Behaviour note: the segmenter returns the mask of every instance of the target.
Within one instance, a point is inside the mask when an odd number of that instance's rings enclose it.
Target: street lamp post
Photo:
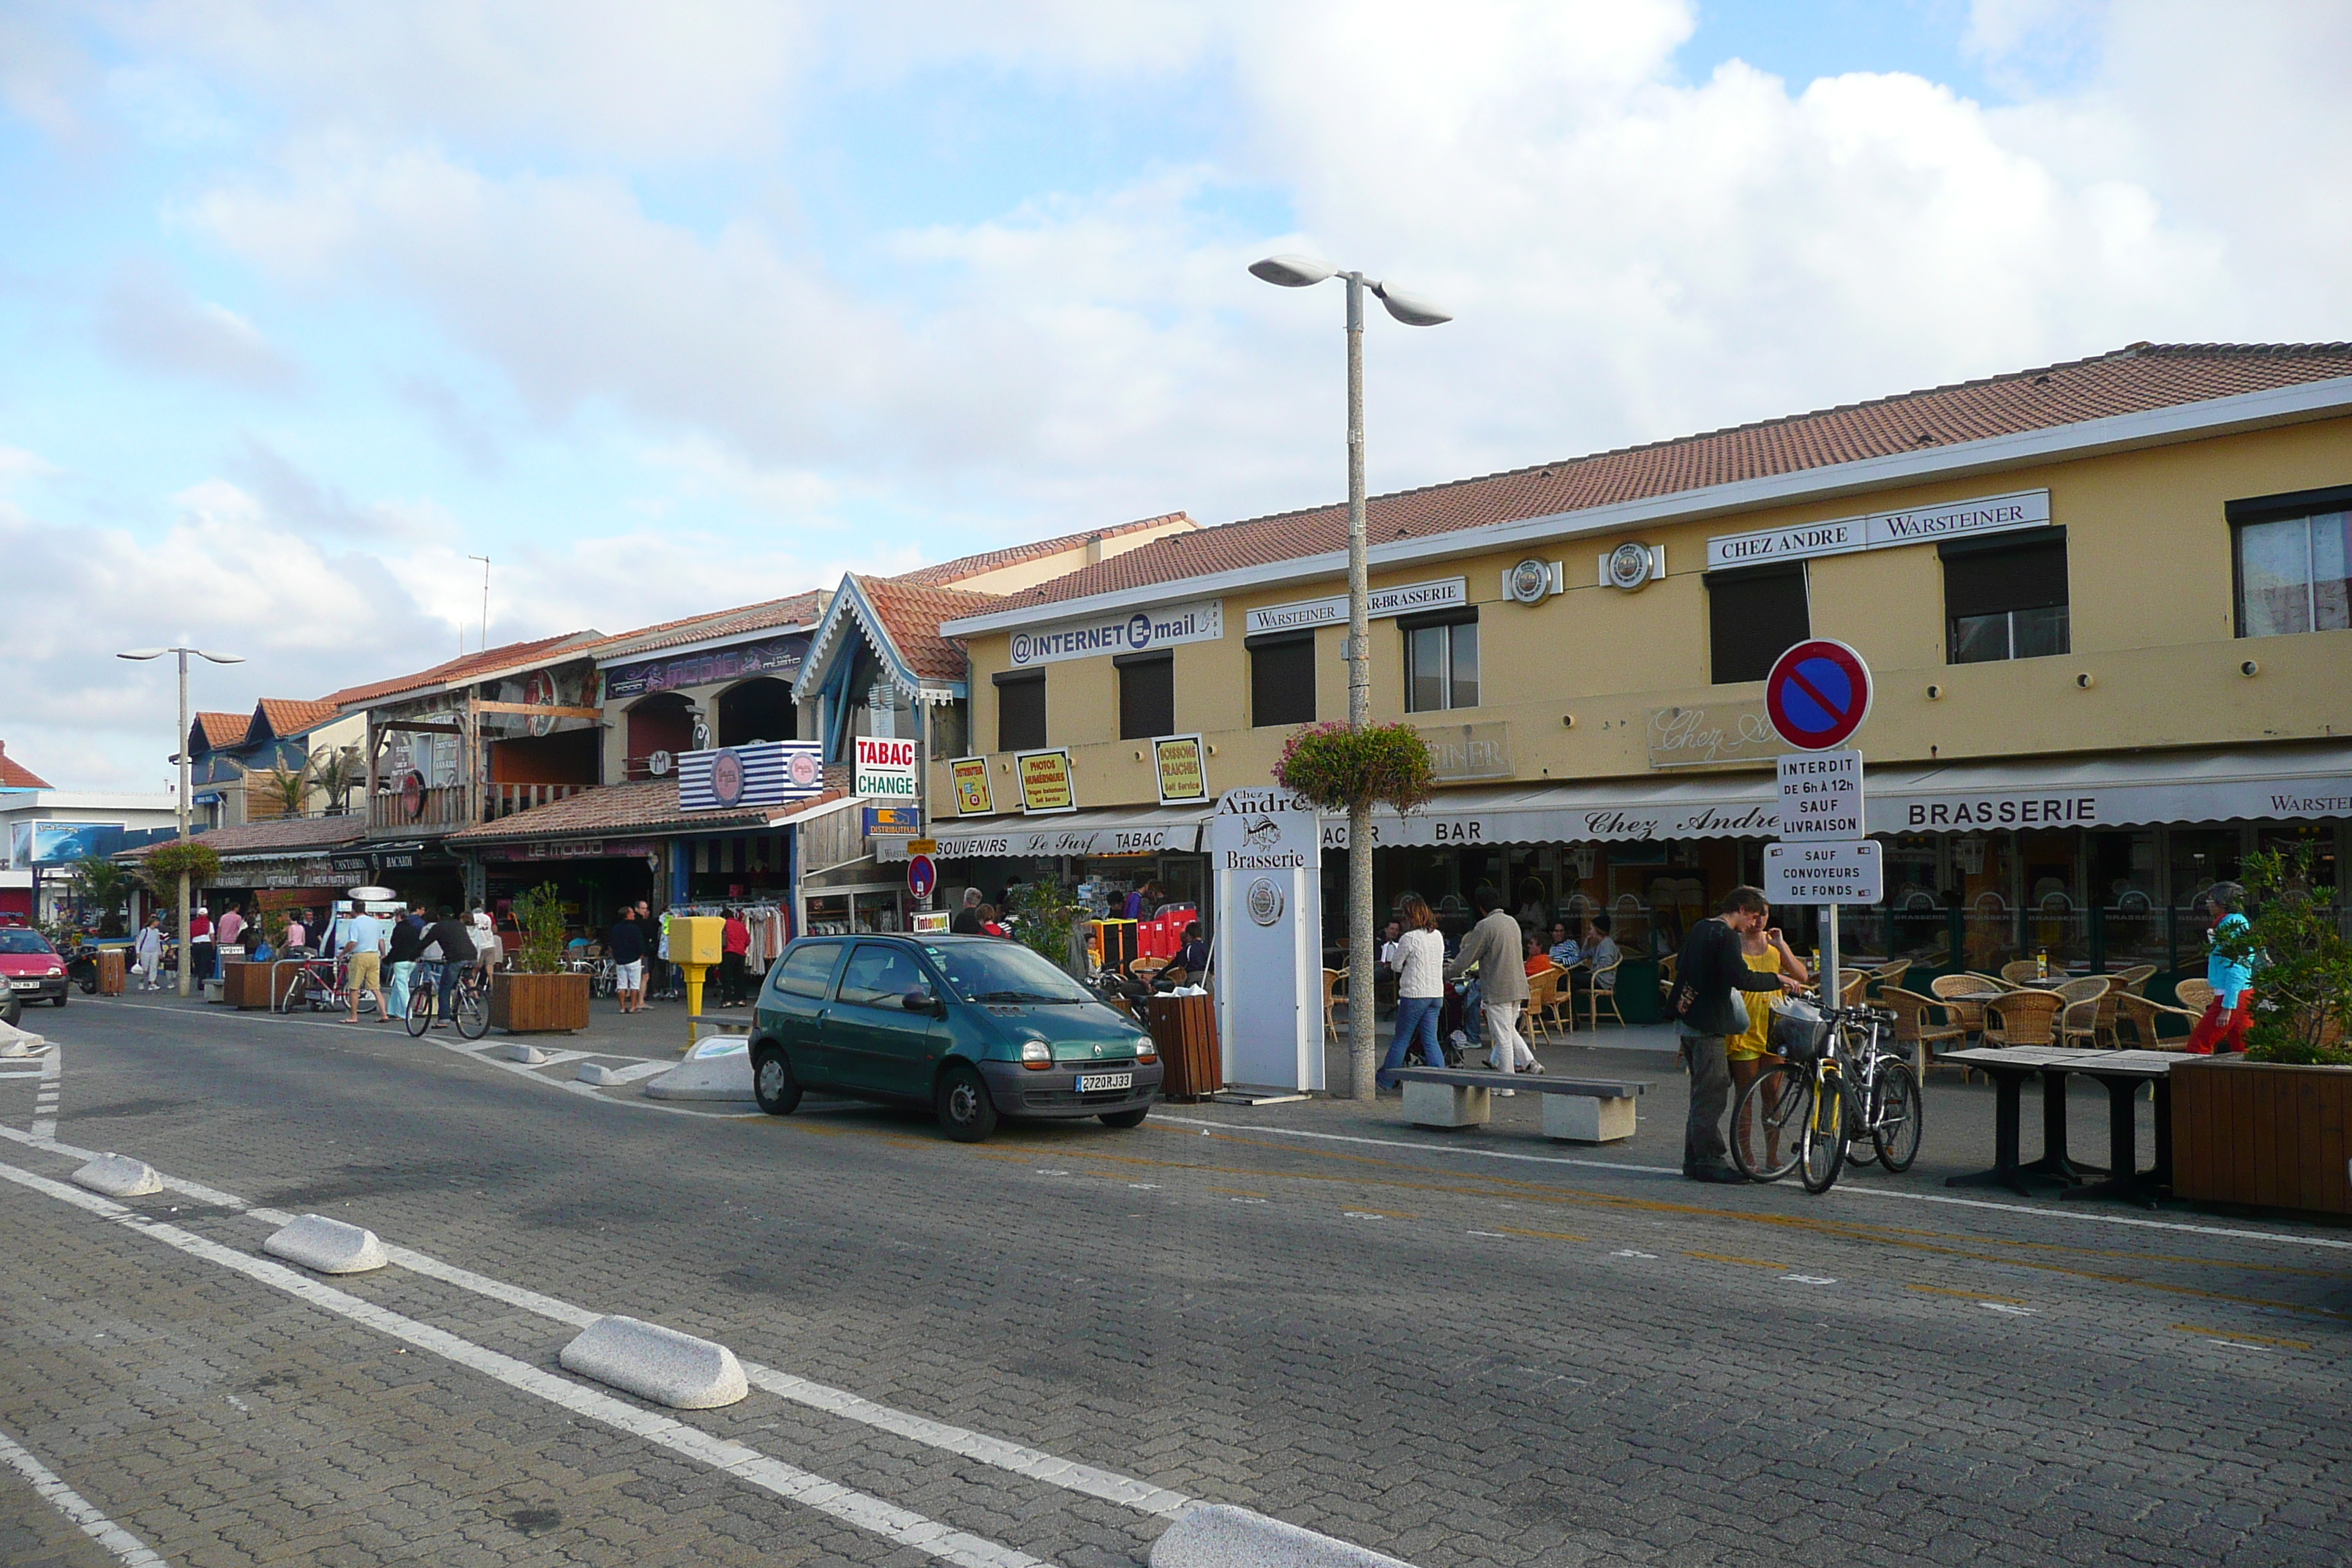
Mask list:
[[[1363,296],[1368,288],[1394,319],[1408,325],[1431,326],[1451,321],[1450,313],[1426,300],[1315,258],[1284,254],[1252,263],[1249,272],[1265,281],[1290,288],[1308,287],[1337,276],[1346,283],[1349,507],[1348,630],[1349,725],[1360,731],[1368,723],[1370,700],[1368,552],[1362,379]],[[1350,805],[1348,905],[1350,1091],[1355,1100],[1369,1101],[1375,1098],[1374,969],[1370,812],[1366,803]]]
[[[168,653],[177,655],[179,725],[174,751],[177,768],[175,800],[178,837],[184,843],[190,837],[190,763],[188,755],[191,723],[187,660],[192,654],[219,665],[244,662],[240,656],[220,655],[184,646],[120,652],[117,658],[137,661],[152,660]],[[192,904],[190,878],[184,868],[178,879],[178,936],[181,956],[177,970],[177,994],[184,998],[191,994],[192,943],[188,940]]]

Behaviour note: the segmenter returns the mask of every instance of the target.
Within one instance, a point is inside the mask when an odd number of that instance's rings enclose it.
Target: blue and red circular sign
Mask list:
[[[915,855],[909,858],[908,875],[909,889],[917,899],[928,899],[935,889],[937,882],[936,863],[928,855]]]
[[[1775,663],[1766,682],[1766,703],[1772,726],[1787,743],[1803,750],[1817,751],[1837,748],[1850,739],[1868,717],[1874,693],[1869,669],[1859,654],[1845,644],[1831,639],[1810,639],[1790,647]]]

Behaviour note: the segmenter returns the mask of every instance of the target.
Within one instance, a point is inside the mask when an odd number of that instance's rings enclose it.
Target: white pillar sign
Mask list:
[[[1863,757],[1857,750],[1833,750],[1785,754],[1776,759],[1780,795],[1779,835],[1782,840],[1855,840],[1864,837]]]
[[[1227,791],[1209,823],[1208,842],[1214,880],[1214,971],[1224,1079],[1232,1085],[1302,1090],[1324,1089],[1320,889],[1318,818],[1312,805],[1285,790],[1269,787]]]

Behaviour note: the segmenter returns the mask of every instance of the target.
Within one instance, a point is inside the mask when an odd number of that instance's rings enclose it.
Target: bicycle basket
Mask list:
[[[1772,1053],[1792,1061],[1811,1061],[1824,1053],[1830,1027],[1815,1006],[1801,1000],[1780,1002],[1774,1006],[1769,1035],[1769,1047]]]

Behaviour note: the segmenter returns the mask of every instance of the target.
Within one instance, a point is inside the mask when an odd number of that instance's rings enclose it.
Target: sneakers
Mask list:
[[[1516,1096],[1516,1089],[1508,1088],[1504,1088],[1492,1090],[1489,1092],[1496,1097],[1507,1098]]]
[[[1747,1184],[1748,1179],[1728,1163],[1719,1161],[1685,1167],[1683,1173],[1685,1179],[1714,1184]]]
[[[1539,1061],[1532,1060],[1518,1070],[1527,1073],[1539,1075],[1545,1074],[1547,1070]]]

